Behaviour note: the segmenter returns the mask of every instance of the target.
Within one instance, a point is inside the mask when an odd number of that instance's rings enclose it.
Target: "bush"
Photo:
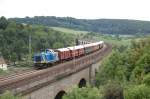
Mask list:
[[[4,75],[8,73],[4,70],[0,69],[0,75]]]
[[[0,96],[0,99],[23,99],[19,96],[15,96],[11,93],[8,91],[5,92],[5,93]]]
[[[150,73],[146,75],[143,80],[143,83],[149,86],[150,86]]]
[[[109,82],[109,83],[105,85],[102,92],[103,92],[104,98],[105,99],[123,99],[123,89],[120,84],[112,82]]]
[[[77,88],[78,87],[74,88],[63,97],[63,99],[101,99],[101,95],[99,94],[99,90],[96,88],[89,87]]]
[[[139,85],[133,86],[129,88],[125,91],[125,99],[150,99],[150,87],[148,87],[143,84],[144,85]]]

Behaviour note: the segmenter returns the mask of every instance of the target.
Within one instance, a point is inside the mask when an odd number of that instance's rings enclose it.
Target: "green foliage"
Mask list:
[[[89,87],[77,88],[78,87],[74,88],[66,94],[63,98],[64,99],[101,99],[101,96],[98,89],[96,88]]]
[[[111,56],[103,63],[100,69],[100,70],[96,76],[96,85],[98,86],[106,83],[110,80],[115,80],[119,81],[118,80],[123,82],[125,79],[125,73],[126,67],[122,64],[124,64],[123,60],[124,58],[120,52],[116,50],[117,51],[112,52]]]
[[[117,47],[116,46],[117,50],[113,51],[112,55],[108,58],[108,60],[103,63],[100,69],[100,71],[97,75],[96,77],[97,81],[96,83],[97,85],[98,86],[102,84],[105,84],[107,81],[112,79],[115,80],[122,82],[131,81],[131,82],[140,83],[138,84],[142,83],[142,81],[145,75],[150,72],[150,43],[146,43],[150,41],[150,39],[149,38],[141,41],[132,41],[132,44],[130,48],[124,47]],[[124,48],[126,49],[123,49]]]
[[[15,63],[17,61],[27,60],[29,56],[29,36],[31,36],[31,53],[32,55],[37,52],[38,52],[42,49],[51,48],[56,48],[70,46],[74,44],[74,36],[73,34],[69,34],[57,31],[54,30],[46,27],[40,26],[34,26],[23,24],[19,24],[15,22],[7,20],[4,17],[1,17],[0,21],[0,25],[4,26],[4,23],[6,23],[2,21],[7,21],[7,25],[7,26],[0,28],[0,51],[7,62],[13,62]]]
[[[146,75],[143,80],[143,83],[149,86],[150,86],[150,73]]]
[[[124,98],[127,99],[150,99],[150,86],[149,88],[150,82],[150,42],[150,38],[146,38],[146,39],[136,41],[132,41],[130,48],[122,46],[119,47],[117,46],[110,56],[109,56],[107,60],[106,60],[101,64],[100,69],[96,76],[96,84],[98,88],[99,86],[106,91],[102,91],[106,99],[118,99],[114,97],[119,95],[117,95],[117,93],[125,91],[124,92]],[[112,81],[116,81],[120,83],[122,87],[118,87],[116,84],[112,83]],[[117,98],[119,99],[123,99],[123,97],[121,98]],[[107,84],[109,81],[109,85]],[[110,83],[111,80],[111,85]]]
[[[106,99],[123,99],[124,95],[123,97],[123,89],[119,83],[111,81],[108,81],[110,82],[103,86],[105,87],[102,88],[103,98]]]
[[[63,17],[45,16],[36,16],[32,18],[28,17],[24,18],[14,18],[9,20],[14,20],[18,22],[19,23],[23,23],[32,24],[48,26],[55,27],[63,27],[76,29],[81,30],[96,32],[110,34],[116,34],[116,36],[119,40],[119,38],[118,34],[128,34],[132,35],[137,34],[137,35],[141,34],[146,34],[150,33],[150,22],[146,21],[130,20],[112,19],[97,19],[93,20],[81,19],[77,19],[69,17]]]
[[[130,88],[126,89],[125,92],[125,99],[150,99],[150,87],[143,85],[138,85],[136,86],[130,86]]]
[[[0,75],[5,74],[7,73],[3,70],[1,69],[0,69]]]
[[[15,96],[11,93],[8,91],[5,92],[5,93],[0,96],[0,99],[23,99],[19,96]]]
[[[0,29],[6,29],[6,28],[8,24],[8,22],[6,18],[2,16],[0,19]]]
[[[62,48],[63,46],[63,44],[59,42],[55,42],[53,45],[53,48],[56,48],[54,49],[58,48]]]

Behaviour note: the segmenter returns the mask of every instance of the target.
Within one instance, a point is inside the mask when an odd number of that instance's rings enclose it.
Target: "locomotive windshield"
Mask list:
[[[34,59],[36,62],[40,62],[42,60],[40,54],[39,56],[35,56]]]

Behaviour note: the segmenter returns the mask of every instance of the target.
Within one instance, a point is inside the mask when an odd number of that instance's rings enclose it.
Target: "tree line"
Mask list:
[[[84,30],[93,32],[97,32],[107,34],[128,34],[132,35],[137,34],[143,35],[144,34],[149,34],[150,32],[150,22],[148,21],[131,20],[123,19],[92,19],[94,20],[86,19],[77,19],[70,17],[64,17],[46,16],[36,16],[34,17],[16,18],[11,18],[8,20],[14,20],[19,23],[23,23],[40,25],[49,26],[72,28],[73,29]]]

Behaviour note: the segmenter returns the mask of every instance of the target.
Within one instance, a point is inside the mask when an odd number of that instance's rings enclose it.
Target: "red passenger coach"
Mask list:
[[[68,47],[68,48],[71,52],[71,56],[72,58],[77,57],[83,55],[84,55],[84,48],[81,44],[80,46]]]
[[[69,49],[67,48],[62,48],[54,50],[58,52],[58,56],[60,60],[65,60],[71,58],[71,53]]]
[[[76,47],[78,50],[78,55],[81,56],[85,54],[84,50],[84,46],[82,45],[77,46]]]

